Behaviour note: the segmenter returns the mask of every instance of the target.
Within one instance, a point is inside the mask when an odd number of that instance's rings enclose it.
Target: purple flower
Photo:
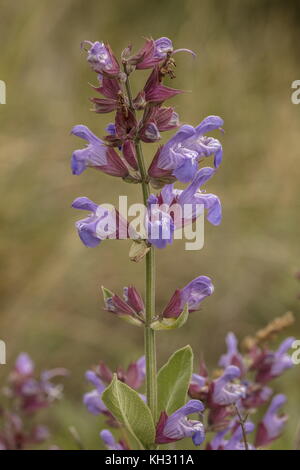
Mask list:
[[[28,354],[26,353],[21,353],[17,358],[15,364],[15,371],[19,374],[23,376],[30,376],[33,374],[34,370],[34,364],[32,360]]]
[[[215,434],[215,435],[207,445],[207,450],[224,450],[224,446],[226,443],[225,437],[228,432],[228,428],[225,429],[220,431]]]
[[[173,184],[165,185],[161,192],[157,197],[152,194],[148,200],[148,211],[146,219],[146,228],[148,226],[148,241],[159,248],[163,248],[168,244],[173,242],[173,234],[174,230],[190,224],[200,216],[205,209],[207,213],[206,217],[208,221],[214,225],[219,225],[222,217],[222,212],[221,203],[219,199],[216,195],[203,192],[200,189],[204,183],[214,175],[215,170],[209,167],[198,171],[193,181],[185,190],[175,190]],[[150,235],[155,232],[155,236]]]
[[[208,132],[221,128],[223,124],[223,120],[217,116],[208,116],[195,128],[189,125],[182,126],[176,134],[162,147],[153,164],[150,168],[149,175],[153,177],[159,177],[160,171],[163,177],[166,171],[175,177],[180,181],[185,183],[191,181],[197,172],[199,161],[208,156],[214,155],[214,166],[218,168],[222,160],[222,146],[219,140],[205,135]]]
[[[88,370],[85,374],[85,378],[97,389],[100,394],[104,391],[105,387],[101,379],[94,371],[90,370]]]
[[[206,167],[199,170],[196,174],[193,180],[188,187],[183,190],[174,189],[173,184],[167,185],[163,188],[158,198],[158,204],[165,204],[170,207],[175,204],[177,204],[182,208],[183,225],[193,222],[202,213],[204,208],[207,212],[207,220],[214,225],[218,225],[221,223],[222,213],[221,203],[219,199],[216,195],[204,192],[200,188],[216,173],[211,167]],[[177,229],[181,225],[179,220],[176,220],[175,224]]]
[[[262,420],[259,424],[257,433],[256,438],[256,447],[259,447],[267,445],[280,436],[287,420],[287,415],[281,415],[281,416],[277,414],[279,408],[280,408],[284,405],[286,401],[286,397],[282,394],[277,394],[273,399],[267,411]]]
[[[218,225],[221,223],[222,211],[220,200],[216,195],[204,192],[200,189],[215,173],[213,169],[209,167],[206,167],[199,170],[196,174],[193,180],[187,188],[181,191],[177,191],[176,199],[178,203],[184,209],[184,214],[185,224],[195,220],[203,211],[203,207],[208,212],[206,217],[209,222],[214,225]],[[163,188],[162,192],[167,192],[168,188]]]
[[[155,46],[154,57],[159,59],[162,60],[166,58],[168,54],[172,53],[173,51],[173,46],[172,42],[169,38],[165,37],[158,38],[160,39],[155,40]]]
[[[156,66],[162,59],[156,55],[156,47],[154,39],[147,39],[145,43],[141,49],[134,55],[126,59],[126,63],[136,67],[136,69],[148,69]],[[129,46],[128,50],[129,54],[131,49]]]
[[[227,353],[221,356],[219,363],[219,366],[225,368],[230,365],[234,365],[240,368],[241,374],[243,374],[245,370],[245,368],[243,358],[241,354],[239,353],[237,345],[238,345],[237,339],[234,333],[230,332],[229,334],[228,332],[226,339],[227,349]]]
[[[71,166],[73,174],[79,175],[88,167],[92,167],[112,176],[125,177],[129,175],[129,170],[113,148],[105,145],[103,141],[96,136],[84,125],[77,125],[72,129],[71,133],[89,142],[86,148],[77,150],[73,153],[72,157]]]
[[[290,348],[295,340],[292,336],[283,341],[276,352],[268,351],[267,350],[257,354],[257,356],[254,361],[251,367],[252,369],[257,370],[256,381],[261,383],[265,383],[283,374],[284,371],[294,366],[291,357],[286,353]]]
[[[155,57],[162,58],[160,59],[165,59],[170,53],[174,54],[180,52],[186,52],[191,54],[194,56],[196,55],[193,51],[185,48],[182,48],[174,50],[172,42],[169,38],[165,37],[158,38],[160,39],[155,40]]]
[[[155,123],[159,131],[167,131],[175,128],[179,126],[179,118],[178,113],[176,113],[173,107],[155,106],[147,106],[144,111],[142,122],[144,126],[150,123]]]
[[[64,368],[55,368],[55,369],[43,371],[41,374],[39,384],[40,382],[40,390],[47,398],[48,402],[52,402],[62,397],[63,385],[59,384],[55,384],[51,382],[52,379],[59,376],[63,377],[68,375],[70,373]]]
[[[180,49],[174,50],[172,42],[168,37],[162,37],[156,40],[151,39],[147,39],[144,45],[137,54],[125,61],[129,64],[134,65],[138,69],[148,69],[153,67],[166,59],[173,54],[179,52],[186,52],[190,53],[195,56],[194,52],[188,49]]]
[[[102,381],[95,372],[91,371],[87,371],[85,375],[86,379],[96,387],[92,391],[84,394],[83,398],[83,402],[86,407],[90,413],[94,415],[105,414],[107,413],[107,409],[102,400],[102,394],[105,389],[105,386]]]
[[[269,387],[258,384],[254,382],[242,382],[246,387],[246,395],[242,402],[242,406],[247,409],[254,409],[268,402],[274,391]]]
[[[197,400],[190,400],[188,403],[169,416],[164,411],[161,415],[157,426],[156,443],[160,444],[174,442],[182,439],[186,437],[191,437],[195,445],[199,445],[205,440],[205,433],[203,424],[200,421],[190,420],[186,417],[195,413],[201,413],[204,409],[202,402]]]
[[[274,360],[270,371],[270,375],[275,378],[276,377],[280,376],[284,371],[292,367],[293,367],[294,364],[291,358],[287,353],[287,352],[292,346],[295,339],[296,338],[290,337],[283,341],[274,355]]]
[[[245,444],[243,441],[243,432],[241,427],[239,423],[235,420],[233,420],[226,429],[221,431],[217,433],[208,445],[208,450],[245,450]],[[255,427],[253,423],[249,421],[244,423],[245,434],[249,434],[253,432]],[[228,434],[229,430],[232,434],[229,439],[225,439],[226,434]],[[254,447],[250,444],[248,444],[248,450],[254,450]]]
[[[116,128],[115,123],[109,123],[106,127],[105,129],[108,133],[109,135],[114,136],[116,135]]]
[[[95,370],[88,370],[85,374],[86,379],[94,386],[93,390],[84,394],[83,401],[89,412],[95,415],[103,414],[109,417],[109,423],[115,427],[116,422],[113,417],[104,404],[102,400],[102,394],[106,387],[111,381],[113,377],[112,371],[101,361]],[[119,380],[125,383],[130,387],[136,390],[140,388],[145,380],[146,370],[145,357],[143,356],[136,361],[130,364],[126,370],[120,367],[117,368],[117,376]],[[144,395],[140,395],[142,399],[144,399]]]
[[[128,233],[127,228],[127,224],[117,212],[116,210],[109,210],[101,206],[99,206],[86,197],[79,197],[72,202],[72,207],[77,209],[90,211],[91,213],[87,218],[77,221],[75,224],[80,238],[86,247],[95,247],[103,240],[109,238],[118,239],[123,238],[127,238]]]
[[[98,73],[103,73],[113,77],[118,76],[120,69],[118,63],[115,58],[113,54],[109,45],[102,42],[97,42],[85,41],[81,44],[84,45],[86,44],[90,46],[88,50],[87,59],[93,70]]]
[[[172,107],[151,106],[147,106],[145,109],[139,132],[139,138],[145,142],[155,142],[161,138],[160,131],[167,131],[178,127],[179,123],[179,117]]]
[[[172,42],[169,38],[165,37],[162,37],[156,40],[155,41],[155,57],[162,59],[160,60],[167,58],[168,55],[174,54],[180,52],[186,52],[192,54],[193,56],[197,55],[194,52],[188,49],[184,48],[182,48],[174,50]]]
[[[143,356],[135,362],[131,363],[125,373],[122,369],[118,369],[117,373],[119,380],[124,381],[127,385],[136,390],[140,388],[144,382],[146,374],[146,365],[145,356]]]
[[[118,380],[122,381],[135,390],[139,389],[142,385],[145,379],[146,371],[145,356],[141,356],[137,361],[130,363],[126,370],[121,367],[117,367],[117,374]],[[113,377],[113,373],[105,363],[102,360],[96,368],[96,374],[102,382],[108,385],[111,381]]]
[[[192,376],[192,378],[190,384],[193,388],[194,386],[196,391],[201,391],[202,388],[205,387],[207,380],[207,378],[198,374],[193,373]]]
[[[237,403],[241,399],[245,397],[246,393],[246,388],[244,385],[233,383],[234,380],[240,377],[241,373],[239,368],[230,364],[225,370],[222,376],[212,382],[211,391],[211,396],[210,400],[213,406],[225,406]]]
[[[127,448],[123,442],[121,441],[117,442],[114,437],[110,431],[105,429],[100,432],[100,436],[108,450],[126,450]]]
[[[48,439],[49,435],[49,431],[47,427],[42,425],[37,425],[33,430],[31,436],[32,440],[36,443],[41,443]]]
[[[142,384],[145,378],[146,374],[146,360],[145,356],[143,356],[137,360],[135,364],[136,370],[137,370],[136,374],[138,378],[139,386]],[[140,387],[135,387],[138,388]]]
[[[18,398],[20,409],[28,413],[33,413],[38,410],[49,406],[54,401],[61,398],[63,389],[62,385],[52,383],[51,380],[58,376],[66,376],[68,373],[66,369],[60,368],[44,371],[36,378],[34,375],[34,364],[29,355],[25,353],[21,353],[16,360],[14,368],[9,377],[9,383],[8,392],[10,396]]]
[[[226,442],[224,446],[224,450],[246,450],[245,448],[245,444],[243,441],[243,431],[241,425],[238,425],[238,426],[233,433],[230,439]],[[253,432],[255,427],[253,423],[249,421],[244,422],[244,427],[246,435],[251,433]],[[249,444],[248,445],[248,450],[254,450],[254,447]]]
[[[160,249],[165,248],[169,244],[173,243],[174,223],[172,217],[167,212],[160,209],[157,203],[157,198],[151,194],[148,200],[148,209],[146,214],[145,223],[146,228],[147,232],[147,239],[149,243]]]
[[[202,400],[207,403],[208,394],[209,390],[209,380],[207,376],[204,376],[200,374],[193,373],[192,376],[189,387],[188,392],[189,396],[194,399]]]
[[[92,390],[91,392],[85,393],[83,398],[83,402],[89,412],[94,415],[98,415],[102,413],[105,413],[107,410],[101,398],[101,394],[99,394],[97,390]]]
[[[206,297],[211,295],[214,291],[214,287],[210,278],[206,276],[199,276],[192,281],[183,288],[181,289],[177,289],[171,298],[169,302],[165,308],[162,315],[167,318],[174,317],[178,317],[183,310],[186,304],[188,305],[189,312],[198,311],[202,302]]]

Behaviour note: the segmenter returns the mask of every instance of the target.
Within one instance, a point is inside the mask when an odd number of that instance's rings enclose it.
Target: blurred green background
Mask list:
[[[94,95],[88,84],[97,82],[79,46],[82,40],[108,40],[118,55],[129,42],[139,49],[145,36],[171,37],[176,48],[185,47],[197,51],[196,61],[184,54],[177,55],[177,78],[171,85],[189,91],[172,100],[183,121],[195,125],[207,115],[218,114],[225,119],[225,134],[221,137],[224,149],[224,164],[206,189],[221,196],[225,218],[219,228],[206,225],[204,250],[186,252],[180,240],[157,255],[157,309],[161,310],[176,287],[181,287],[199,274],[212,276],[216,293],[204,303],[201,311],[193,315],[184,329],[171,333],[160,333],[158,340],[159,363],[163,363],[175,348],[191,343],[198,359],[202,351],[211,368],[224,350],[224,336],[231,329],[241,338],[253,333],[274,317],[290,309],[298,316],[300,286],[293,276],[299,267],[300,209],[300,186],[299,141],[300,107],[291,103],[291,82],[300,78],[299,61],[299,33],[300,5],[297,1],[237,0],[124,0],[105,1],[89,0],[16,1],[0,0],[0,78],[7,84],[7,104],[0,106],[1,197],[0,284],[1,293],[0,338],[7,342],[8,366],[0,366],[1,384],[18,353],[25,350],[35,359],[38,369],[64,365],[73,373],[66,381],[64,401],[44,414],[43,420],[50,420],[53,434],[52,441],[64,448],[73,448],[74,444],[67,429],[70,424],[77,427],[87,448],[99,448],[101,421],[86,412],[81,402],[82,394],[89,389],[83,378],[86,369],[103,358],[114,368],[118,363],[124,366],[141,355],[143,344],[142,331],[120,322],[103,311],[99,289],[101,284],[120,293],[123,286],[132,282],[143,292],[143,263],[135,264],[128,260],[129,241],[107,242],[96,249],[87,249],[80,243],[73,225],[82,214],[69,208],[73,198],[85,195],[98,202],[117,203],[119,194],[128,194],[131,202],[142,198],[138,188],[95,171],[87,171],[81,177],[71,176],[69,165],[71,152],[83,143],[68,134],[73,125],[83,122],[101,137],[112,116],[91,114],[89,98]],[[276,390],[289,394],[289,425],[277,448],[292,448],[300,418],[299,366],[274,383]],[[298,320],[288,333],[300,338],[300,325]],[[157,146],[148,145],[147,152],[148,163]],[[134,83],[135,92],[142,82]],[[139,81],[147,75],[140,73]]]

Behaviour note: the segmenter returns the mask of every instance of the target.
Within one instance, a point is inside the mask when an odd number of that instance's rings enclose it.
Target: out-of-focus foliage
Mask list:
[[[222,197],[225,219],[219,229],[206,225],[206,242],[202,252],[184,251],[183,243],[178,241],[158,255],[157,309],[162,309],[175,287],[183,286],[197,275],[205,274],[213,278],[216,289],[214,295],[205,301],[202,311],[191,316],[186,326],[171,335],[167,332],[158,333],[158,348],[161,360],[166,359],[175,348],[191,343],[197,357],[203,350],[207,362],[213,366],[224,347],[224,338],[227,330],[234,330],[239,337],[251,334],[269,320],[287,310],[299,311],[298,285],[292,276],[299,266],[300,208],[300,184],[299,143],[300,107],[291,103],[291,82],[299,78],[299,30],[300,10],[298,2],[258,0],[201,0],[151,0],[104,1],[90,0],[16,1],[0,0],[0,78],[7,84],[7,105],[0,105],[1,203],[0,265],[1,291],[0,337],[7,342],[8,360],[10,364],[21,350],[27,350],[41,367],[65,366],[73,372],[66,387],[66,398],[49,417],[54,431],[54,442],[66,448],[75,447],[66,427],[76,425],[87,445],[99,448],[99,421],[88,414],[81,403],[81,396],[86,387],[83,377],[84,370],[103,357],[112,365],[126,363],[140,356],[143,342],[141,331],[116,320],[101,310],[100,286],[104,281],[115,292],[129,282],[143,290],[143,265],[128,260],[129,241],[107,242],[105,248],[87,249],[80,242],[72,224],[80,216],[70,209],[70,203],[77,196],[85,195],[98,202],[117,203],[119,194],[128,194],[131,203],[139,196],[138,188],[92,170],[79,177],[71,176],[68,159],[79,142],[68,134],[73,125],[83,122],[101,137],[110,117],[91,114],[88,98],[93,94],[87,83],[96,81],[79,47],[82,40],[108,40],[118,54],[130,41],[138,49],[144,36],[167,36],[173,39],[175,47],[187,47],[197,52],[197,59],[178,54],[176,87],[186,89],[187,93],[172,100],[183,121],[195,125],[208,114],[218,114],[225,119],[224,162],[208,189]],[[297,384],[300,372],[297,367],[277,383],[278,391],[288,394],[289,427],[277,447],[292,448],[300,415]],[[299,321],[289,333],[300,338]],[[156,149],[154,144],[147,152],[148,162]],[[1,366],[1,378],[6,374],[6,366]]]

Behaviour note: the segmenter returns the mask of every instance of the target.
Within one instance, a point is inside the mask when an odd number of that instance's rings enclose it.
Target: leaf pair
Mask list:
[[[155,423],[150,410],[138,393],[122,382],[118,380],[116,374],[112,382],[103,393],[102,400],[114,416],[126,429],[130,437],[133,446],[137,449],[150,449],[155,447],[155,438],[156,430]],[[157,380],[158,392],[158,414],[164,411],[169,415],[185,404],[188,389],[192,373],[193,363],[193,354],[190,346],[186,346],[173,354],[165,365],[159,371]],[[159,415],[155,417],[155,421],[158,419]]]

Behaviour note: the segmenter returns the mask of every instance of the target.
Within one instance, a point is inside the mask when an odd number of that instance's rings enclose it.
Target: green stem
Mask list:
[[[156,356],[155,332],[150,326],[155,313],[155,254],[154,249],[152,246],[146,256],[146,317],[144,335],[144,339],[146,363],[146,376],[147,402],[152,414],[155,424],[157,419],[157,385]],[[147,206],[147,202],[150,192],[141,144],[138,138],[135,142],[136,155],[141,176],[141,181],[144,205]],[[127,75],[127,79],[125,85],[131,111],[135,114],[128,74]],[[123,67],[126,74],[126,66]]]
[[[155,332],[150,326],[153,317],[155,313],[154,309],[155,301],[155,263],[154,250],[152,247],[146,256],[146,314],[145,335],[144,333],[145,341],[146,369],[147,399],[147,401],[151,410],[154,421],[156,424],[157,414],[157,383],[156,360],[156,355]]]
[[[234,405],[235,407],[236,412],[239,419],[239,423],[241,427],[242,431],[242,434],[245,447],[245,450],[249,450],[249,448],[247,440],[247,436],[245,427],[245,423],[247,420],[247,415],[246,418],[243,418],[241,414],[237,405]]]

